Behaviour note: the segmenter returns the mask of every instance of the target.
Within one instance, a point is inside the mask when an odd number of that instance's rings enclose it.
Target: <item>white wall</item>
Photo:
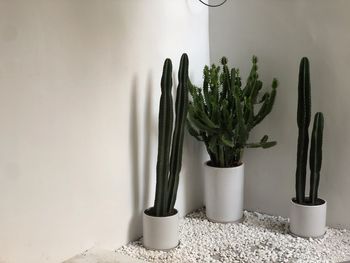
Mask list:
[[[246,1],[230,0],[222,8],[210,9],[210,42],[211,62],[217,62],[222,55],[226,55],[231,63],[241,68],[242,75],[246,77],[250,66],[250,57],[255,53],[260,59],[261,75],[266,84],[271,84],[272,77],[276,76],[280,82],[276,104],[272,114],[258,127],[253,131],[252,138],[258,138],[266,133],[278,141],[278,146],[268,150],[248,150],[245,157],[246,167],[246,208],[284,216],[288,216],[289,199],[294,195],[294,180],[296,161],[297,128],[296,123],[297,93],[297,82],[299,62],[302,56],[308,56],[311,62],[312,104],[313,115],[316,111],[324,111],[325,119],[324,144],[324,156],[321,179],[320,195],[328,201],[328,224],[350,227],[350,193],[349,189],[350,179],[348,165],[350,153],[350,142],[349,138],[350,126],[349,118],[350,114],[349,98],[350,94],[348,78],[350,74],[350,15],[349,17],[350,1],[342,0],[329,1],[325,0],[244,0]]]
[[[141,235],[141,210],[153,203],[157,139],[157,120],[162,64],[166,57],[172,58],[176,69],[182,52],[188,52],[192,79],[198,83],[201,79],[201,68],[209,61],[208,32],[208,9],[193,0],[74,0],[49,1],[45,0],[2,0],[0,4],[0,263],[31,262],[58,262],[93,246],[115,248]],[[200,172],[202,160],[200,145],[187,137],[186,142],[180,190],[177,206],[183,214],[202,205],[201,181]]]

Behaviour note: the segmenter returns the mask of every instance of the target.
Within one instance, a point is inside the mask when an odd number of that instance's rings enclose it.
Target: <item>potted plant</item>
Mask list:
[[[320,111],[315,114],[312,132],[309,165],[310,163],[310,190],[308,198],[305,195],[306,173],[309,139],[308,130],[311,117],[311,91],[309,65],[309,60],[305,57],[300,61],[298,92],[298,99],[297,122],[299,131],[297,151],[296,186],[296,197],[291,199],[290,216],[290,230],[292,234],[303,237],[320,237],[325,233],[326,221],[326,213],[327,205],[326,201],[318,197],[318,190],[320,178],[320,174],[322,159],[322,148],[324,119],[323,115]]]
[[[156,189],[154,206],[144,211],[143,218],[143,243],[145,247],[150,249],[165,250],[171,249],[175,247],[179,244],[178,221],[178,212],[174,207],[176,199],[179,181],[179,175],[181,168],[184,133],[188,104],[188,57],[184,53],[181,58],[178,75],[178,83],[175,106],[175,126],[173,130],[173,111],[172,88],[172,63],[170,59],[166,59],[164,63],[161,84],[161,94],[159,110],[158,137],[158,146]]]
[[[253,64],[245,86],[243,88],[238,68],[229,69],[226,57],[221,58],[222,69],[218,66],[212,65],[211,67],[205,66],[203,88],[199,88],[192,85],[189,88],[192,100],[189,104],[189,111],[187,125],[189,133],[198,140],[204,142],[210,158],[205,164],[205,196],[206,214],[209,220],[222,223],[240,221],[243,216],[244,165],[242,161],[243,152],[245,147],[252,148],[268,148],[275,145],[276,141],[268,141],[268,135],[263,136],[260,142],[254,143],[247,143],[250,131],[258,124],[271,112],[275,99],[278,84],[275,78],[272,83],[272,91],[261,94],[263,84],[258,75],[257,56],[252,59]]]

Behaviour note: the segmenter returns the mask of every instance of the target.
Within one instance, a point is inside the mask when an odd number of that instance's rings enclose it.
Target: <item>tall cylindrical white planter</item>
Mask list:
[[[149,215],[149,208],[143,212],[143,246],[149,249],[160,250],[168,250],[176,247],[179,243],[179,223],[178,210],[174,215],[163,217],[158,217]]]
[[[320,199],[320,205],[303,205],[296,203],[292,198],[290,208],[290,229],[291,233],[297,236],[304,237],[310,237],[315,238],[320,237],[324,235],[326,230],[326,217],[327,205],[326,201]]]
[[[244,163],[237,167],[221,168],[209,166],[207,161],[205,165],[205,197],[206,213],[207,217],[210,221],[224,223],[235,222],[240,221],[243,217],[244,182]]]

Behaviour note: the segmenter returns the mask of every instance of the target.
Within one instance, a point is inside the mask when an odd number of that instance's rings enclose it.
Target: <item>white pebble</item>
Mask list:
[[[306,239],[292,236],[288,234],[288,219],[281,217],[277,217],[254,212],[244,211],[245,221],[240,224],[222,224],[209,222],[206,218],[204,209],[201,209],[190,214],[180,222],[180,246],[168,252],[147,250],[142,245],[141,239],[130,243],[116,250],[116,252],[149,262],[180,263],[211,262],[215,263],[222,262],[338,262],[350,260],[350,231],[328,228],[324,237],[320,239]]]

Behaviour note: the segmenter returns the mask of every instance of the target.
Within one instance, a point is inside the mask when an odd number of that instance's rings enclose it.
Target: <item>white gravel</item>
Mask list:
[[[288,234],[288,219],[263,214],[254,212],[244,212],[245,219],[243,223],[237,224],[222,224],[209,222],[206,218],[204,210],[199,210],[190,214],[180,221],[180,246],[168,252],[147,250],[142,245],[142,240],[135,241],[116,250],[116,252],[149,262],[171,262],[175,263],[206,262],[225,262],[229,263],[238,262],[304,262],[339,262],[350,260],[350,230],[344,230],[328,228],[324,237],[319,239],[306,239],[294,237]]]

